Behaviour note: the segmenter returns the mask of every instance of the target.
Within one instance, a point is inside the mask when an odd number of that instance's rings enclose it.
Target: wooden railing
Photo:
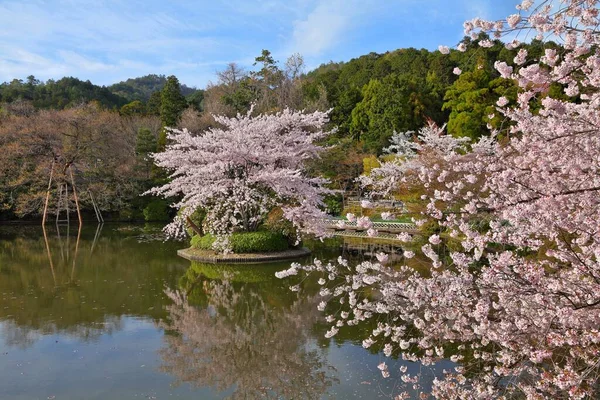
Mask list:
[[[380,222],[372,222],[372,228],[376,230],[380,233],[387,233],[391,234],[405,232],[413,233],[417,232],[417,228],[415,224],[403,222],[382,221]],[[364,231],[368,230],[362,227],[358,227],[356,221],[351,222],[346,220],[340,219],[329,218],[324,220],[326,227],[336,231]]]

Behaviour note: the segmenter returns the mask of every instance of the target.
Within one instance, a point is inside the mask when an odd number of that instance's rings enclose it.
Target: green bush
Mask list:
[[[341,194],[336,194],[334,195],[329,195],[324,197],[324,202],[326,206],[326,212],[331,215],[335,216],[339,216],[341,214],[343,207],[343,199]]]
[[[145,221],[167,221],[170,219],[168,201],[160,199],[158,200],[153,200],[144,208],[143,212]]]
[[[193,235],[190,242],[192,248],[207,250],[211,250],[212,249],[212,245],[215,239],[213,235],[207,234],[203,236]]]
[[[234,253],[244,253],[271,252],[282,251],[288,249],[289,245],[286,237],[280,233],[268,231],[259,231],[255,232],[241,232],[232,234],[230,238],[230,243]],[[197,236],[193,236],[191,240],[191,244],[193,248],[208,250],[212,250],[212,245],[215,239],[213,235],[208,234],[201,237]]]

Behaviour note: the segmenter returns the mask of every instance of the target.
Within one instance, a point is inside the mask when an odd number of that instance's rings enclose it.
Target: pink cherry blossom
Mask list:
[[[380,252],[381,253],[376,253],[375,255],[377,259],[381,264],[385,264],[388,262],[389,258],[388,254],[387,254]]]
[[[381,214],[381,218],[384,220],[392,220],[396,217],[390,212],[382,212]]]
[[[431,395],[439,399],[544,398],[596,398],[600,369],[600,139],[600,58],[598,20],[600,0],[524,1],[518,6],[519,17],[510,16],[502,23],[477,18],[465,23],[465,34],[476,37],[480,33],[551,37],[564,45],[555,53],[551,44],[539,61],[529,60],[525,51],[519,51],[513,65],[497,61],[495,67],[503,78],[513,80],[519,86],[518,100],[511,109],[505,99],[498,99],[498,110],[507,121],[504,130],[470,143],[446,136],[443,127],[427,126],[416,136],[398,134],[402,148],[416,151],[381,164],[360,181],[379,195],[392,195],[414,185],[422,190],[422,215],[414,220],[425,228],[449,234],[447,248],[435,234],[428,242],[418,241],[419,262],[426,273],[402,264],[391,267],[366,261],[352,267],[339,263],[303,266],[304,271],[323,271],[340,277],[330,297],[343,298],[350,314],[348,326],[367,321],[375,327],[366,340],[385,348],[386,343],[400,350],[402,358],[430,366],[446,357],[459,364],[434,380]],[[565,88],[566,95],[579,96],[574,102],[548,97],[551,86]],[[418,377],[405,374],[400,377],[403,382],[417,384]],[[510,48],[517,48],[519,41],[513,41]],[[407,249],[405,258],[415,255]]]
[[[374,207],[373,203],[371,201],[367,200],[362,200],[361,203],[361,207],[366,209],[370,209]]]
[[[507,105],[509,102],[507,98],[503,96],[501,96],[496,103],[499,107],[503,107]]]
[[[172,206],[181,211],[173,223],[167,226],[166,231],[173,236],[185,235],[183,227],[185,218],[199,208],[206,210],[205,227],[207,231],[220,237],[216,242],[218,250],[227,250],[227,235],[237,230],[252,231],[260,225],[269,211],[276,207],[281,207],[285,218],[304,231],[322,236],[328,235],[321,221],[324,217],[322,195],[332,192],[323,186],[328,182],[321,178],[308,177],[304,170],[304,162],[322,152],[323,148],[313,143],[327,135],[322,129],[328,119],[327,113],[319,112],[307,114],[286,109],[278,114],[251,116],[251,112],[232,118],[214,116],[222,128],[212,128],[196,135],[186,130],[170,130],[168,138],[171,142],[165,151],[153,155],[156,165],[170,172],[170,181],[162,186],[152,189],[149,193],[169,198],[181,196],[181,200]]]

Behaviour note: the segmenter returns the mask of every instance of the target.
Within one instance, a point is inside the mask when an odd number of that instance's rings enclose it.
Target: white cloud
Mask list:
[[[60,50],[58,53],[63,62],[67,65],[76,70],[79,70],[92,72],[107,71],[114,70],[117,66],[91,59],[75,52],[71,51]]]
[[[477,0],[465,0],[463,3],[464,14],[467,15],[467,19],[471,19],[477,17],[484,19],[488,19],[492,18],[492,14],[490,4]]]
[[[63,64],[55,62],[41,55],[32,52],[17,48],[9,47],[4,45],[0,47],[0,81],[8,81],[14,78],[21,78],[33,74],[44,79],[64,76],[68,70]]]
[[[288,53],[299,53],[305,56],[309,57],[321,55],[325,51],[335,46],[341,39],[346,30],[348,29],[352,19],[351,5],[347,2],[339,0],[333,1],[324,1],[320,3],[305,18],[294,21],[294,27]]]
[[[0,81],[32,75],[44,80],[51,78],[56,79],[69,75],[91,80],[98,84],[110,84],[125,73],[132,77],[147,73],[160,73],[177,74],[179,70],[208,67],[206,63],[213,65],[228,56],[224,53],[235,47],[228,37],[220,37],[218,25],[221,17],[201,18],[203,9],[194,2],[178,3],[177,7],[161,2],[133,0],[126,3],[113,0],[96,1],[87,3],[76,1],[35,1],[25,2],[10,0],[0,3]],[[182,60],[173,62],[167,60]]]

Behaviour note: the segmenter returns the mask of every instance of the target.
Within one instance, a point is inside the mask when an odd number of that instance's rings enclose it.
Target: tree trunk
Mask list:
[[[194,232],[200,236],[203,236],[203,232],[201,228],[196,225],[191,219],[190,217],[187,217],[186,220],[189,226]]]

